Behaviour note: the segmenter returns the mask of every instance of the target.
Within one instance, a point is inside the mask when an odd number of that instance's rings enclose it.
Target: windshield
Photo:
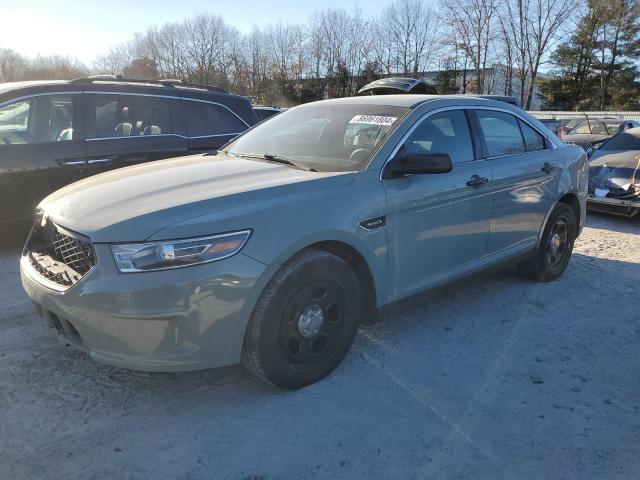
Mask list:
[[[640,150],[640,138],[634,135],[630,134],[626,132],[622,132],[612,138],[601,146],[599,150],[606,151]]]
[[[268,160],[273,159],[285,159],[303,168],[318,171],[360,171],[366,166],[376,150],[409,110],[408,108],[380,105],[332,103],[320,103],[301,106],[282,113],[257,126],[228,145],[225,152],[233,155],[255,157],[264,157]]]

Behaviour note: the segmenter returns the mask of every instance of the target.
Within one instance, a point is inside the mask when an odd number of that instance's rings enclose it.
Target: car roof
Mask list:
[[[426,102],[441,100],[450,100],[457,105],[466,105],[503,107],[506,105],[513,107],[511,104],[504,102],[480,97],[463,95],[440,95],[418,94],[392,94],[388,95],[373,95],[350,97],[313,102],[313,104],[324,103],[349,104],[360,105],[370,105],[393,106],[409,108],[413,108]]]
[[[50,80],[48,81],[28,81],[14,82],[0,83],[0,94],[14,90],[18,90],[20,89],[39,86],[56,85],[64,85],[70,82],[63,80]]]
[[[124,79],[116,77],[99,75],[101,76],[79,78],[71,80],[46,80],[0,83],[0,94],[20,90],[41,91],[46,92],[47,87],[55,87],[76,88],[87,91],[107,88],[116,91],[135,91],[150,90],[165,93],[172,90],[178,96],[193,96],[194,94],[236,96],[219,87],[184,83],[179,80],[146,80]]]

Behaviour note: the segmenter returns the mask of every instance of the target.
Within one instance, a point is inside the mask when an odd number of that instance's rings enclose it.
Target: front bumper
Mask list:
[[[24,256],[21,261],[21,278],[24,289],[66,342],[87,351],[95,361],[114,366],[147,371],[182,371],[216,367],[237,363],[240,359],[245,329],[254,306],[273,269],[241,253],[227,259],[197,266],[164,271],[122,274],[117,271],[107,244],[95,244],[97,265],[69,290],[61,292],[46,287]]]
[[[587,208],[590,210],[605,213],[609,213],[628,217],[632,217],[636,215],[640,209],[640,199],[629,200],[604,197],[598,197],[590,193],[587,199]]]

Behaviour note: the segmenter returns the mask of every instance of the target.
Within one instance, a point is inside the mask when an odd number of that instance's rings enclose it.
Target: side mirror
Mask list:
[[[403,146],[388,164],[385,170],[383,178],[388,179],[410,174],[438,174],[447,173],[451,171],[453,167],[452,161],[449,155],[445,153],[430,152],[419,154],[407,154]]]

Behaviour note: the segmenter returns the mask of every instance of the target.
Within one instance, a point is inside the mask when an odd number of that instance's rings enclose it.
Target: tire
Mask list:
[[[267,286],[258,301],[248,325],[243,345],[242,360],[246,367],[263,381],[284,389],[298,389],[323,379],[339,365],[352,345],[363,311],[363,301],[358,279],[352,268],[343,260],[326,252],[309,249],[296,255],[281,268]]]
[[[563,273],[570,260],[577,234],[577,221],[573,209],[565,203],[559,203],[552,212],[547,222],[541,239],[532,259],[519,265],[521,271],[534,280],[541,282],[549,282],[554,280]]]

